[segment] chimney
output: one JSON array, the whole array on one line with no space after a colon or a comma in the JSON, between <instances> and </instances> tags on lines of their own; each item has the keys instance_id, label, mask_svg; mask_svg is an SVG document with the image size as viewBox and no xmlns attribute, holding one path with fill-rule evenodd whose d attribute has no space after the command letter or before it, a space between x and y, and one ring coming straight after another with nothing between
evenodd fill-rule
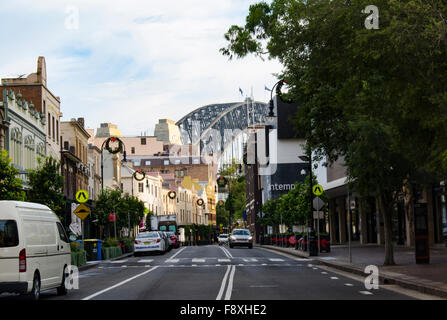
<instances>
[{"instance_id":1,"label":"chimney","mask_svg":"<svg viewBox=\"0 0 447 320\"><path fill-rule=\"evenodd\" d=\"M78 118L77 121L82 128L84 128L84 124L85 124L84 118Z\"/></svg>"}]
</instances>

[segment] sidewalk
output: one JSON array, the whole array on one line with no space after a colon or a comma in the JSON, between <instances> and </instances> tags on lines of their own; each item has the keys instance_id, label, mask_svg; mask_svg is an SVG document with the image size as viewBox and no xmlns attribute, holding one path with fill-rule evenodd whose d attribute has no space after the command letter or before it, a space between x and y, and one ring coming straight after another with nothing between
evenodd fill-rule
<instances>
[{"instance_id":1,"label":"sidewalk","mask_svg":"<svg viewBox=\"0 0 447 320\"><path fill-rule=\"evenodd\" d=\"M430 264L426 265L416 264L414 248L408 248L400 246L395 246L394 254L395 266L383 266L385 251L384 246L374 245L354 245L351 247L352 259L352 263L349 263L349 249L347 245L331 246L331 252L327 253L323 252L318 256L312 256L311 259L317 260L322 264L348 272L360 275L365 276L364 270L367 265L375 265L379 267L379 278L381 283L390 284L395 284L406 288L416 290L424 293L447 298L447 247L443 246L436 246L430 250ZM256 245L254 246L266 248L282 252L301 257L308 257L308 253L303 251L292 248L284 248L268 245Z\"/></svg>"},{"instance_id":2,"label":"sidewalk","mask_svg":"<svg viewBox=\"0 0 447 320\"><path fill-rule=\"evenodd\" d=\"M80 271L84 271L94 267L98 265L99 263L103 263L109 261L113 261L125 258L133 255L133 252L129 253L126 253L119 257L117 257L107 260L88 261L87 260L87 264L78 268L79 270Z\"/></svg>"}]
</instances>

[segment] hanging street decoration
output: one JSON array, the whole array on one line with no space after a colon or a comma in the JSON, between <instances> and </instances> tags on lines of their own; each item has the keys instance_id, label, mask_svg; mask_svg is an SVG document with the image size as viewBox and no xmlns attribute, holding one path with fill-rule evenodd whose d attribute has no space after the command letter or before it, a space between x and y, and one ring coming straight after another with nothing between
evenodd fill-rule
<instances>
[{"instance_id":1,"label":"hanging street decoration","mask_svg":"<svg viewBox=\"0 0 447 320\"><path fill-rule=\"evenodd\" d=\"M146 175L145 176L145 172L140 169L136 170L133 174L133 178L138 181L140 181L144 180ZM139 174L139 178L138 176Z\"/></svg>"},{"instance_id":2,"label":"hanging street decoration","mask_svg":"<svg viewBox=\"0 0 447 320\"><path fill-rule=\"evenodd\" d=\"M221 176L220 175L217 181L218 186L221 187L225 187L227 183L227 179L225 177Z\"/></svg>"},{"instance_id":3,"label":"hanging street decoration","mask_svg":"<svg viewBox=\"0 0 447 320\"><path fill-rule=\"evenodd\" d=\"M168 193L168 197L171 199L175 199L176 197L176 192L174 190L170 190Z\"/></svg>"},{"instance_id":4,"label":"hanging street decoration","mask_svg":"<svg viewBox=\"0 0 447 320\"><path fill-rule=\"evenodd\" d=\"M204 202L202 198L199 198L197 201L197 205L199 206L203 206L204 204Z\"/></svg>"},{"instance_id":5,"label":"hanging street decoration","mask_svg":"<svg viewBox=\"0 0 447 320\"><path fill-rule=\"evenodd\" d=\"M288 84L285 80L281 80L278 84L276 88L276 94L282 101L286 102L290 102L290 101L285 99L281 91L281 89L284 84Z\"/></svg>"},{"instance_id":6,"label":"hanging street decoration","mask_svg":"<svg viewBox=\"0 0 447 320\"><path fill-rule=\"evenodd\" d=\"M109 137L106 141L105 149L110 152L110 153L115 154L119 152L123 152L123 142L117 137ZM115 142L117 141L118 143L118 147L114 149L113 150L110 146L110 142Z\"/></svg>"}]
</instances>

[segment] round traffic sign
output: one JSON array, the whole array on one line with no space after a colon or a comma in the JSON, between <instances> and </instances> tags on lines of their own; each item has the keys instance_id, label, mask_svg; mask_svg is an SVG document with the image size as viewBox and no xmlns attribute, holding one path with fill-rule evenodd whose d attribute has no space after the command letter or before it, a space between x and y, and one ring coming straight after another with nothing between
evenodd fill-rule
<instances>
[{"instance_id":1,"label":"round traffic sign","mask_svg":"<svg viewBox=\"0 0 447 320\"><path fill-rule=\"evenodd\" d=\"M324 190L322 186L320 185L315 185L312 190L313 190L313 193L317 196L318 196L322 195Z\"/></svg>"},{"instance_id":2,"label":"round traffic sign","mask_svg":"<svg viewBox=\"0 0 447 320\"><path fill-rule=\"evenodd\" d=\"M84 203L88 201L89 197L89 195L87 191L82 189L77 191L75 198L80 203Z\"/></svg>"}]
</instances>

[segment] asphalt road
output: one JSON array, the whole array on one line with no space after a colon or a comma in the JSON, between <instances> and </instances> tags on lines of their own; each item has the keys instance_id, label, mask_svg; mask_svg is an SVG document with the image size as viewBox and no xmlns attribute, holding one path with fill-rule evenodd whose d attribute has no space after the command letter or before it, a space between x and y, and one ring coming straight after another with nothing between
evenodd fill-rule
<instances>
[{"instance_id":1,"label":"asphalt road","mask_svg":"<svg viewBox=\"0 0 447 320\"><path fill-rule=\"evenodd\" d=\"M414 297L386 289L384 285L376 290L366 290L363 280L345 276L321 266L315 261L285 256L259 248L231 248L210 245L208 246L183 247L174 249L162 255L154 254L137 257L130 257L117 261L101 263L96 267L81 272L79 278L79 289L70 290L66 296L56 296L56 290L49 290L41 293L41 300L61 299L66 300L285 300L318 299L374 300L413 299Z\"/></svg>"}]
</instances>

